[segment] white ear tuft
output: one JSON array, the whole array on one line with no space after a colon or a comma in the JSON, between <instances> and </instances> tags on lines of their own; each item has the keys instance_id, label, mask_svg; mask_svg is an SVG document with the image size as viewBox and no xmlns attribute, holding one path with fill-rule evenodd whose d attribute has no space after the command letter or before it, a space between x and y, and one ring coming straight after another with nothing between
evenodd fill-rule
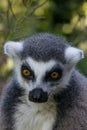
<instances>
[{"instance_id":1,"label":"white ear tuft","mask_svg":"<svg viewBox=\"0 0 87 130\"><path fill-rule=\"evenodd\" d=\"M73 47L68 47L65 51L65 56L67 63L75 64L80 60L83 58L84 58L84 52L81 50L77 48Z\"/></svg>"},{"instance_id":2,"label":"white ear tuft","mask_svg":"<svg viewBox=\"0 0 87 130\"><path fill-rule=\"evenodd\" d=\"M21 50L22 52L23 46L23 42L19 42L9 41L5 43L4 48L4 53L11 57L14 57L18 55L18 52L19 54Z\"/></svg>"}]
</instances>

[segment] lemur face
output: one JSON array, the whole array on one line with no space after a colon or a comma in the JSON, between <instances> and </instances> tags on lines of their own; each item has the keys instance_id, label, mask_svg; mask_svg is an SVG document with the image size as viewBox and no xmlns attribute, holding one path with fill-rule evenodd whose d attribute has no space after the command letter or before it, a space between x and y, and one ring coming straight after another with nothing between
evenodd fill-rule
<instances>
[{"instance_id":1,"label":"lemur face","mask_svg":"<svg viewBox=\"0 0 87 130\"><path fill-rule=\"evenodd\" d=\"M43 103L48 101L50 97L54 95L57 91L57 93L61 91L68 85L71 74L73 68L80 59L83 58L83 51L79 49L69 46L64 40L60 38L50 34L41 34L34 36L24 41L20 42L7 42L5 46L5 53L13 58L15 67L15 72L16 78L22 88L24 88L26 95L29 101L36 103Z\"/></svg>"},{"instance_id":2,"label":"lemur face","mask_svg":"<svg viewBox=\"0 0 87 130\"><path fill-rule=\"evenodd\" d=\"M63 77L63 68L64 68L62 64L60 63L55 62L57 61L51 60L47 62L40 61L36 61L33 59L29 57L22 63L20 70L17 69L17 73L19 70L19 73L18 78L20 82L21 80L21 86L25 87L26 89L29 93L29 100L35 102L46 102L48 100L49 96L53 94L53 92L57 91L58 84L60 88L61 81Z\"/></svg>"}]
</instances>

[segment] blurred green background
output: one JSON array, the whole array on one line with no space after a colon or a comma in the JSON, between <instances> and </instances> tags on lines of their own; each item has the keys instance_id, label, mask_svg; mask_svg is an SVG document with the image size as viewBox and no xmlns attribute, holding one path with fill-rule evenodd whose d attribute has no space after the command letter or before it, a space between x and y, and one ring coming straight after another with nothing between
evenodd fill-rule
<instances>
[{"instance_id":1,"label":"blurred green background","mask_svg":"<svg viewBox=\"0 0 87 130\"><path fill-rule=\"evenodd\" d=\"M74 1L69 0L65 1L66 0L0 0L0 89L5 86L5 85L8 81L10 78L12 74L13 65L12 61L8 57L3 54L3 47L5 42L9 40L19 40L23 38L28 37L38 32L48 32L56 34L63 37L73 45L80 48L84 50L85 55L85 59L84 59L78 63L77 67L80 72L87 76L87 59L86 61L87 55L87 0L72 0Z\"/></svg>"}]
</instances>

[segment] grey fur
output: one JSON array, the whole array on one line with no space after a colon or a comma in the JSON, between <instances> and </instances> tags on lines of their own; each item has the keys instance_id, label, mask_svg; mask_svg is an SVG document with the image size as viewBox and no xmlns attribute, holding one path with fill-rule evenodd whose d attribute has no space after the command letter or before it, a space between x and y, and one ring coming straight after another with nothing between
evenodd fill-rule
<instances>
[{"instance_id":1,"label":"grey fur","mask_svg":"<svg viewBox=\"0 0 87 130\"><path fill-rule=\"evenodd\" d=\"M53 128L49 130L87 130L87 79L74 69L71 72L70 80L69 81L67 86L66 84L66 88L59 92L52 95L52 103L54 101L56 108L55 110L57 114L56 113L55 123L53 123ZM25 40L24 39L23 49L20 54L21 59L24 59L29 56L33 57L35 60L40 61L47 61L51 59L54 59L61 62L64 66L66 63L66 61L64 53L66 48L69 46L67 42L60 38L56 36L50 34L44 33L46 34L38 34L32 37ZM14 75L13 79L10 84L6 87L2 96L2 98L0 108L0 130L16 130L15 127L15 120L14 115L16 114L17 110L17 105L21 105L25 103L25 104L27 103L23 101L23 98L25 94L25 90L21 87L17 80L17 77ZM50 105L48 101L49 111L54 107L50 108ZM37 115L40 114L38 111ZM31 130L29 129L28 129L26 130Z\"/></svg>"},{"instance_id":2,"label":"grey fur","mask_svg":"<svg viewBox=\"0 0 87 130\"><path fill-rule=\"evenodd\" d=\"M3 93L1 104L0 123L1 123L0 126L0 130L13 130L13 126L14 122L13 114L14 114L16 110L15 107L18 103L21 103L21 100L18 98L21 97L23 94L23 89L21 89L19 85L15 80L16 79L12 80L10 84L7 86L6 85L6 89L4 91L4 95Z\"/></svg>"},{"instance_id":3,"label":"grey fur","mask_svg":"<svg viewBox=\"0 0 87 130\"><path fill-rule=\"evenodd\" d=\"M69 85L70 83L70 85L67 90L63 91L60 95L57 95L57 101L58 101L61 103L57 106L59 106L61 110L60 115L61 116L57 116L56 126L55 126L54 130L86 130L87 128L87 93L86 95L87 91L87 79L79 73L75 71L72 74L72 75ZM62 115L61 113L62 111Z\"/></svg>"},{"instance_id":4,"label":"grey fur","mask_svg":"<svg viewBox=\"0 0 87 130\"><path fill-rule=\"evenodd\" d=\"M40 60L47 61L51 59L56 59L57 61L57 59L64 63L65 62L64 53L65 48L68 46L68 43L63 39L57 36L51 34L45 33L44 34L42 33L35 35L25 40L24 39L24 43L23 48L24 48L21 54L22 58L24 58L30 56L37 60Z\"/></svg>"}]
</instances>

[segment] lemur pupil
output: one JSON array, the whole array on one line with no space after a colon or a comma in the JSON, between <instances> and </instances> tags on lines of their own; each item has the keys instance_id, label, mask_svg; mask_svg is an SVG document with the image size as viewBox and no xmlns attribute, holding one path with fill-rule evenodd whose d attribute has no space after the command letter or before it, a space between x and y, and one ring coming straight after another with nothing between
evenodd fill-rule
<instances>
[{"instance_id":1,"label":"lemur pupil","mask_svg":"<svg viewBox=\"0 0 87 130\"><path fill-rule=\"evenodd\" d=\"M57 72L53 72L51 75L52 78L58 78L59 77L59 73Z\"/></svg>"},{"instance_id":2,"label":"lemur pupil","mask_svg":"<svg viewBox=\"0 0 87 130\"><path fill-rule=\"evenodd\" d=\"M30 76L30 74L31 74L29 70L23 70L23 74L26 76Z\"/></svg>"}]
</instances>

